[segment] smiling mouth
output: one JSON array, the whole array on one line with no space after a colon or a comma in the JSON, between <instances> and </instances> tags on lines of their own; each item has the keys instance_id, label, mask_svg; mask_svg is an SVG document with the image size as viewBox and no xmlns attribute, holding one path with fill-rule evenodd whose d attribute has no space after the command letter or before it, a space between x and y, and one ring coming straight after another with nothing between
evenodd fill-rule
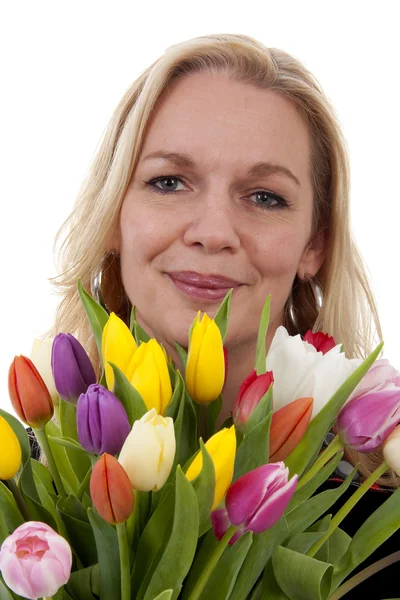
<instances>
[{"instance_id":1,"label":"smiling mouth","mask_svg":"<svg viewBox=\"0 0 400 600\"><path fill-rule=\"evenodd\" d=\"M214 301L222 300L226 295L229 289L233 288L234 291L243 285L237 281L220 275L204 275L190 271L180 271L178 272L170 272L166 273L177 289L184 293L185 295L198 300L207 301Z\"/></svg>"}]
</instances>

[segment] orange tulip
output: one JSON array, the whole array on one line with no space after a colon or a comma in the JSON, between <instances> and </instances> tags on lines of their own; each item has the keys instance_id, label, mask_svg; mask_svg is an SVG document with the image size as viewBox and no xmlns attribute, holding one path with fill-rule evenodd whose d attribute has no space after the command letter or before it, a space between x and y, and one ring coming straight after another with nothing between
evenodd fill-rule
<instances>
[{"instance_id":1,"label":"orange tulip","mask_svg":"<svg viewBox=\"0 0 400 600\"><path fill-rule=\"evenodd\" d=\"M14 409L20 419L33 428L42 428L53 416L54 409L50 394L43 379L30 359L21 355L14 358L9 370L8 383L10 399Z\"/></svg>"},{"instance_id":2,"label":"orange tulip","mask_svg":"<svg viewBox=\"0 0 400 600\"><path fill-rule=\"evenodd\" d=\"M96 463L92 471L90 482L90 492L93 503L100 516L107 522L111 524L120 523L126 521L133 511L134 503L134 496L131 484L127 474L116 458L109 454L104 453Z\"/></svg>"},{"instance_id":3,"label":"orange tulip","mask_svg":"<svg viewBox=\"0 0 400 600\"><path fill-rule=\"evenodd\" d=\"M311 417L313 405L313 398L300 398L286 405L273 414L271 423L270 434L270 462L277 462L285 460L303 437L308 426Z\"/></svg>"}]
</instances>

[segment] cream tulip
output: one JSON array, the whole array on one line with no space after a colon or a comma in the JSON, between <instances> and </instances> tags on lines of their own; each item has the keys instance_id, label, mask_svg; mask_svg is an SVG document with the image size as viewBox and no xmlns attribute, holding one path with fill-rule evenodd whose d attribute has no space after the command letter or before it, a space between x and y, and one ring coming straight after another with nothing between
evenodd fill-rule
<instances>
[{"instance_id":1,"label":"cream tulip","mask_svg":"<svg viewBox=\"0 0 400 600\"><path fill-rule=\"evenodd\" d=\"M54 405L59 404L59 396L54 381L52 370L51 362L53 338L48 337L43 339L39 339L35 338L33 344L30 358L44 381L50 393Z\"/></svg>"}]
</instances>

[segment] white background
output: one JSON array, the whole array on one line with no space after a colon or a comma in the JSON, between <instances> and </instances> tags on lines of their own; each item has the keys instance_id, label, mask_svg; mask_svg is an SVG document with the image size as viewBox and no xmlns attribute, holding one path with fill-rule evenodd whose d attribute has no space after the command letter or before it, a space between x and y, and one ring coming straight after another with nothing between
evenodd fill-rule
<instances>
[{"instance_id":1,"label":"white background","mask_svg":"<svg viewBox=\"0 0 400 600\"><path fill-rule=\"evenodd\" d=\"M253 36L269 46L282 48L301 60L316 76L335 107L348 141L352 170L352 221L357 240L368 265L382 320L387 357L400 369L398 281L400 137L399 95L400 53L399 16L400 4L397 0L376 2L337 0L333 2L246 0L236 4L231 0L121 2L117 1L21 1L2 2L0 10L0 33L1 89L0 93L1 225L0 245L1 275L0 407L8 409L7 369L15 354L30 354L32 340L51 325L57 300L47 279L55 273L52 250L54 235L72 207L77 191L112 111L131 82L169 46L189 38L210 33L242 33Z\"/></svg>"}]
</instances>

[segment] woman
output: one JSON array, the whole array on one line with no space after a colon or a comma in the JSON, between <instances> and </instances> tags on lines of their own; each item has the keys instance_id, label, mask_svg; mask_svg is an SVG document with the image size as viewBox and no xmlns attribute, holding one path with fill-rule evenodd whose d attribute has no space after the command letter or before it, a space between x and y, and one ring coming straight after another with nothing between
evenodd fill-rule
<instances>
[{"instance_id":1,"label":"woman","mask_svg":"<svg viewBox=\"0 0 400 600\"><path fill-rule=\"evenodd\" d=\"M251 37L236 35L203 36L171 47L132 84L116 109L72 213L65 225L68 232L61 249L61 275L54 282L63 295L54 329L77 334L98 365L94 343L77 292L77 279L100 295L106 306L127 321L132 304L136 306L138 322L162 343L178 363L174 341L187 346L187 331L198 309L213 315L228 289L233 287L230 326L226 343L229 355L229 371L224 394L223 417L228 415L241 382L252 369L260 312L268 292L273 296L267 347L277 327L283 323L291 334L304 333L309 329L325 331L343 343L348 357L364 357L372 350L375 334L381 338L379 320L362 262L349 230L349 172L344 140L333 110L314 78L299 62L281 50L268 49ZM374 457L361 456L363 473L373 469ZM316 305L323 293L322 308Z\"/></svg>"}]
</instances>

